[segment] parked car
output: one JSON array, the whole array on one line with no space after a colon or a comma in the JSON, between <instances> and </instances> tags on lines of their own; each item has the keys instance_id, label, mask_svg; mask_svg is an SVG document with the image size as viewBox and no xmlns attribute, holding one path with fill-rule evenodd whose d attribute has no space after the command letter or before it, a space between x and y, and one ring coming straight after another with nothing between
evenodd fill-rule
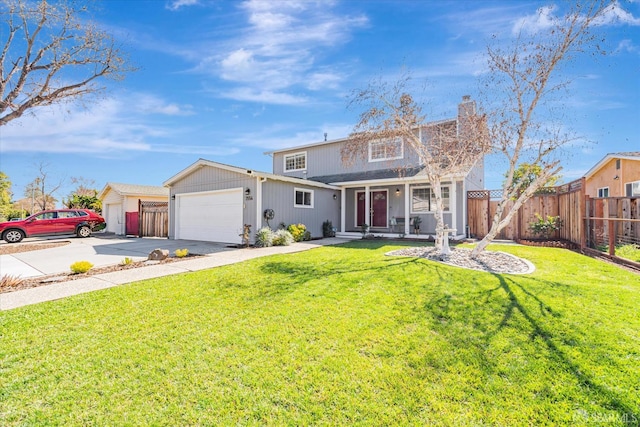
<instances>
[{"instance_id":1,"label":"parked car","mask_svg":"<svg viewBox=\"0 0 640 427\"><path fill-rule=\"evenodd\" d=\"M74 234L80 237L89 237L92 232L104 230L107 227L104 218L95 212L87 209L60 209L56 210L47 210L31 215L23 220L4 222L0 224L0 234L2 239L9 243L17 243L21 241L26 237L39 236L45 236L63 234Z\"/></svg>"}]
</instances>

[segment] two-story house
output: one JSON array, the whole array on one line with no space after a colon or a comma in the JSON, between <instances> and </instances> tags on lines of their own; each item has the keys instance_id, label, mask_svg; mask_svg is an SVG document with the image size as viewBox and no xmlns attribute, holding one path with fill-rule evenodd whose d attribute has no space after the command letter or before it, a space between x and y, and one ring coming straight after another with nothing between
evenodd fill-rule
<instances>
[{"instance_id":1,"label":"two-story house","mask_svg":"<svg viewBox=\"0 0 640 427\"><path fill-rule=\"evenodd\" d=\"M204 240L239 243L245 225L251 226L251 233L264 226L276 228L281 224L303 223L314 237L322 237L322 223L329 220L341 235L360 235L363 223L375 235L418 237L435 234L435 203L430 183L426 178L420 159L409 145L400 140L369 142L367 157L348 165L342 161L341 149L348 139L338 139L313 143L266 153L273 158L273 173L266 173L201 159L163 183L170 189L169 210L170 214L169 237L177 239ZM466 194L467 190L482 189L484 181L484 163L481 159L464 173L442 178L442 191L445 209L444 220L449 227L456 229L458 235L463 235L466 227ZM475 112L475 102L464 96L456 117L439 123L460 128L464 115ZM419 229L413 225L419 222Z\"/></svg>"}]
</instances>

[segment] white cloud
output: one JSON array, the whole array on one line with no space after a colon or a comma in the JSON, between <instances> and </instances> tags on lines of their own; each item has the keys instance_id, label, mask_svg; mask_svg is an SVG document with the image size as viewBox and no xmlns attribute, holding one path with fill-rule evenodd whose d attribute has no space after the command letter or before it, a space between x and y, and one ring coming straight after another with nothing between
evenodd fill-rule
<instances>
[{"instance_id":1,"label":"white cloud","mask_svg":"<svg viewBox=\"0 0 640 427\"><path fill-rule=\"evenodd\" d=\"M615 53L625 52L634 53L640 53L640 48L638 45L634 44L632 40L626 39L625 39L621 41L620 42L615 50Z\"/></svg>"},{"instance_id":2,"label":"white cloud","mask_svg":"<svg viewBox=\"0 0 640 427\"><path fill-rule=\"evenodd\" d=\"M169 103L155 96L146 94L135 94L136 102L134 106L136 110L146 114L159 114L171 116L186 116L194 114L192 105L180 105L173 103Z\"/></svg>"},{"instance_id":3,"label":"white cloud","mask_svg":"<svg viewBox=\"0 0 640 427\"><path fill-rule=\"evenodd\" d=\"M1 153L20 152L57 153L83 153L103 156L112 153L135 152L153 152L217 154L223 153L234 154L234 150L213 148L209 146L183 145L178 146L158 144L157 141L173 138L182 131L170 125L165 116L192 114L190 109L166 102L152 95L136 93L130 93L125 95L97 101L85 109L76 105L39 108L33 111L34 115L27 115L3 127L0 149ZM160 122L157 116L164 117Z\"/></svg>"},{"instance_id":4,"label":"white cloud","mask_svg":"<svg viewBox=\"0 0 640 427\"><path fill-rule=\"evenodd\" d=\"M227 91L220 92L219 95L228 98L239 101L256 102L260 102L269 104L288 105L299 105L307 102L307 98L303 96L292 95L287 93L267 90L261 90L248 87L240 87Z\"/></svg>"},{"instance_id":5,"label":"white cloud","mask_svg":"<svg viewBox=\"0 0 640 427\"><path fill-rule=\"evenodd\" d=\"M166 8L170 10L175 11L183 7L197 5L199 2L199 0L173 0L166 5Z\"/></svg>"},{"instance_id":6,"label":"white cloud","mask_svg":"<svg viewBox=\"0 0 640 427\"><path fill-rule=\"evenodd\" d=\"M636 18L630 13L623 9L618 2L615 2L608 7L607 7L605 11L595 22L596 25L613 25L617 24L622 25L629 25L636 26L640 25L640 18Z\"/></svg>"},{"instance_id":7,"label":"white cloud","mask_svg":"<svg viewBox=\"0 0 640 427\"><path fill-rule=\"evenodd\" d=\"M540 33L559 24L561 19L554 14L559 10L556 5L540 7L536 13L517 19L512 28L513 35L521 32L533 34ZM614 25L629 25L636 26L640 25L640 18L636 18L630 13L622 8L619 3L615 1L607 7L604 10L592 23L597 26Z\"/></svg>"},{"instance_id":8,"label":"white cloud","mask_svg":"<svg viewBox=\"0 0 640 427\"><path fill-rule=\"evenodd\" d=\"M537 33L550 28L558 24L558 18L552 15L558 8L554 5L550 6L545 6L540 8L533 14L517 19L512 28L512 33L517 34L521 32L528 33Z\"/></svg>"},{"instance_id":9,"label":"white cloud","mask_svg":"<svg viewBox=\"0 0 640 427\"><path fill-rule=\"evenodd\" d=\"M323 50L346 43L354 29L365 26L368 22L364 16L346 16L333 12L331 2L287 1L270 2L257 0L243 2L239 9L245 12L248 25L237 39L227 41L221 54L204 58L197 69L202 72L213 72L219 77L237 87L222 92L225 97L243 101L255 101L280 104L298 104L307 98L292 92L295 87L314 90L323 89L336 89L344 78L342 74L327 67L321 72L317 72Z\"/></svg>"}]
</instances>

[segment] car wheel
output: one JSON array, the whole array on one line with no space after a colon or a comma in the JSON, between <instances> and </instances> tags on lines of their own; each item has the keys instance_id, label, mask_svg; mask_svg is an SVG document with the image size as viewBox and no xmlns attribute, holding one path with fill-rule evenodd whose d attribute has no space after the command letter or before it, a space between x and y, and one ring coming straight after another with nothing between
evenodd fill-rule
<instances>
[{"instance_id":1,"label":"car wheel","mask_svg":"<svg viewBox=\"0 0 640 427\"><path fill-rule=\"evenodd\" d=\"M25 236L23 232L20 230L14 229L10 229L12 230L8 230L4 233L3 238L7 243L17 243L21 241L22 241Z\"/></svg>"},{"instance_id":2,"label":"car wheel","mask_svg":"<svg viewBox=\"0 0 640 427\"><path fill-rule=\"evenodd\" d=\"M87 226L82 226L78 228L77 232L77 236L83 238L89 237L91 235L91 231L89 227Z\"/></svg>"}]
</instances>

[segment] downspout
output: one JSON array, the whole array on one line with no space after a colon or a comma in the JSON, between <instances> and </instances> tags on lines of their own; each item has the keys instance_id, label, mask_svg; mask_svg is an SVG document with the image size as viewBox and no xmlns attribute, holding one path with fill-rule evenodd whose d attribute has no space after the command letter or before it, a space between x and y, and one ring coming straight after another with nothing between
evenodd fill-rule
<instances>
[{"instance_id":1,"label":"downspout","mask_svg":"<svg viewBox=\"0 0 640 427\"><path fill-rule=\"evenodd\" d=\"M263 193L262 184L267 181L267 178L263 177L256 176L256 228L253 232L254 234L261 228L262 224L262 197Z\"/></svg>"}]
</instances>

